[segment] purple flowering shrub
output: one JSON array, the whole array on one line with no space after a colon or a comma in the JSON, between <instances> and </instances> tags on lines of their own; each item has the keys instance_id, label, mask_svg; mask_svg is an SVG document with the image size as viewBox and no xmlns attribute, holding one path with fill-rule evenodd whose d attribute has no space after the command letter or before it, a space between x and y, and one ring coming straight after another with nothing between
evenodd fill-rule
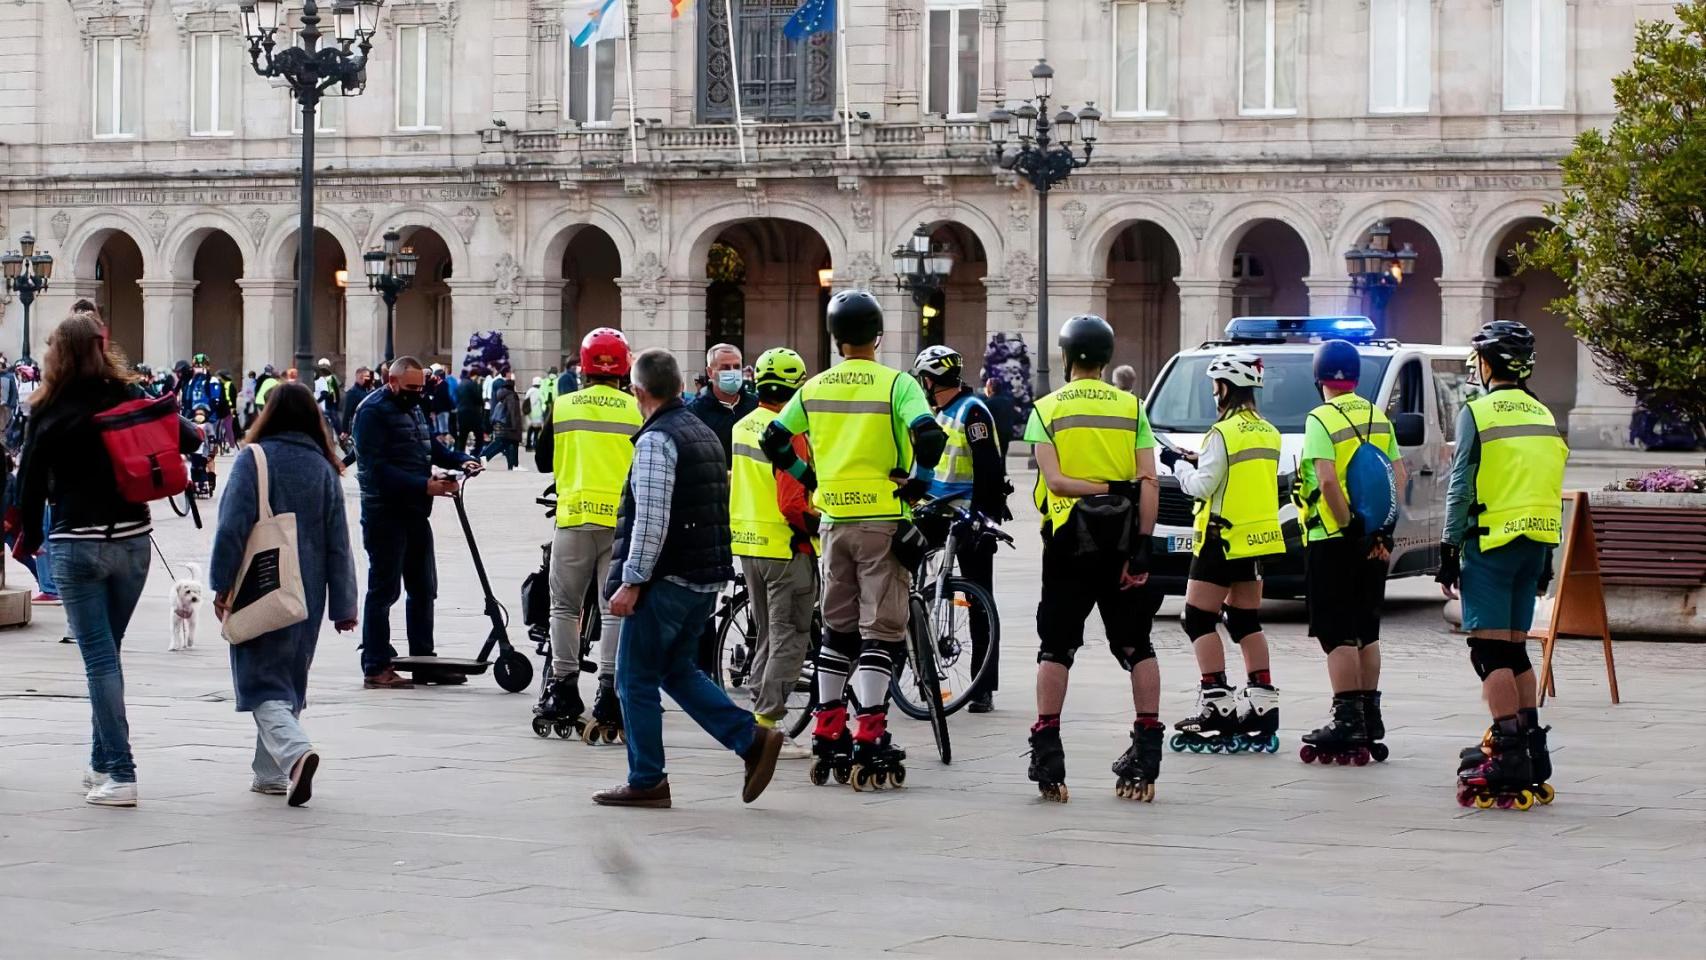
<instances>
[{"instance_id":1,"label":"purple flowering shrub","mask_svg":"<svg viewBox=\"0 0 1706 960\"><path fill-rule=\"evenodd\" d=\"M508 371L510 364L510 354L500 331L482 331L473 333L470 337L466 353L461 366L466 369L482 367L490 371Z\"/></svg>"},{"instance_id":2,"label":"purple flowering shrub","mask_svg":"<svg viewBox=\"0 0 1706 960\"><path fill-rule=\"evenodd\" d=\"M1706 470L1680 471L1672 467L1664 467L1633 477L1611 483L1606 489L1620 491L1666 493L1691 493L1706 492Z\"/></svg>"}]
</instances>

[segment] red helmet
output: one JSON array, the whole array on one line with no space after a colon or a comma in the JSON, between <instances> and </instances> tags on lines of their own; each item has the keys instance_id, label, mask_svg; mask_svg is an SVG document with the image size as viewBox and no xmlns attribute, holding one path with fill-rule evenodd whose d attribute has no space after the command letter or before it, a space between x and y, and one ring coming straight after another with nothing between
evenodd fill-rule
<instances>
[{"instance_id":1,"label":"red helmet","mask_svg":"<svg viewBox=\"0 0 1706 960\"><path fill-rule=\"evenodd\" d=\"M582 341L580 357L583 375L626 376L630 369L630 347L623 333L615 328L601 327L590 331Z\"/></svg>"}]
</instances>

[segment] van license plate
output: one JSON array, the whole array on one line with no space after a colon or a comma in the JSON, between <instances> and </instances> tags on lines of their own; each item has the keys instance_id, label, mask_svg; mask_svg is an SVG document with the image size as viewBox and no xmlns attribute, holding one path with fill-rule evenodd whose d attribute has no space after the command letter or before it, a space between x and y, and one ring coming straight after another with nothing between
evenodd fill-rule
<instances>
[{"instance_id":1,"label":"van license plate","mask_svg":"<svg viewBox=\"0 0 1706 960\"><path fill-rule=\"evenodd\" d=\"M1189 553L1193 550L1194 536L1169 536L1167 539L1167 549L1169 553Z\"/></svg>"}]
</instances>

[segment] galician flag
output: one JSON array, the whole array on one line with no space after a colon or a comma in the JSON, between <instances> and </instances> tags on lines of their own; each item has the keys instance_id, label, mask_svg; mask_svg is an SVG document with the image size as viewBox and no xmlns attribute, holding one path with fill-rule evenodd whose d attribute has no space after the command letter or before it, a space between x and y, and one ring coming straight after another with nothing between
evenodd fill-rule
<instances>
[{"instance_id":1,"label":"galician flag","mask_svg":"<svg viewBox=\"0 0 1706 960\"><path fill-rule=\"evenodd\" d=\"M573 36L573 43L577 46L585 47L603 40L626 37L627 21L626 0L603 0L596 8L589 13L587 22Z\"/></svg>"}]
</instances>

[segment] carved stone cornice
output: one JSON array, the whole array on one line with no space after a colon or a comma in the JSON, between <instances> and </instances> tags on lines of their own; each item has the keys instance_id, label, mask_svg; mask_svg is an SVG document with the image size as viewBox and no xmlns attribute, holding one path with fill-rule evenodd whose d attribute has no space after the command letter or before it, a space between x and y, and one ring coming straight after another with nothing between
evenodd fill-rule
<instances>
[{"instance_id":1,"label":"carved stone cornice","mask_svg":"<svg viewBox=\"0 0 1706 960\"><path fill-rule=\"evenodd\" d=\"M434 25L442 27L448 32L454 31L462 9L459 0L392 0L381 9L394 25Z\"/></svg>"},{"instance_id":2,"label":"carved stone cornice","mask_svg":"<svg viewBox=\"0 0 1706 960\"><path fill-rule=\"evenodd\" d=\"M147 30L150 4L145 0L67 0L73 11L81 37L85 43L95 39L115 37L141 37Z\"/></svg>"}]
</instances>

